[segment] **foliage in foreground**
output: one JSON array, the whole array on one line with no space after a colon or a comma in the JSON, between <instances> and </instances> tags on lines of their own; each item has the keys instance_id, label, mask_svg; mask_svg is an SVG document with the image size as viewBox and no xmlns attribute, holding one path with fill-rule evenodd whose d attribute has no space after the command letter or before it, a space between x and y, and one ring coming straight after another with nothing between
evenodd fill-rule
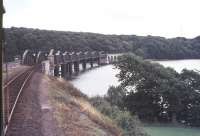
<instances>
[{"instance_id":1,"label":"foliage in foreground","mask_svg":"<svg viewBox=\"0 0 200 136\"><path fill-rule=\"evenodd\" d=\"M141 125L139 121L136 116L131 115L130 112L123 110L122 110L116 105L111 105L111 104L108 100L107 102L107 97L101 97L98 96L91 98L91 100L90 100L94 107L96 107L100 112L109 117L115 122L116 122L117 125L122 128L124 132L123 133L124 136L148 136L140 126Z\"/></svg>"},{"instance_id":2,"label":"foliage in foreground","mask_svg":"<svg viewBox=\"0 0 200 136\"><path fill-rule=\"evenodd\" d=\"M153 122L157 121L166 123L182 123L186 125L193 126L200 126L200 74L194 71L184 69L180 74L174 70L170 68L165 68L159 64L155 64L149 61L146 61L137 56L133 55L127 55L122 57L116 65L117 68L120 69L120 73L117 75L121 83L120 88L120 92L124 93L122 98L118 97L118 95L114 95L112 99L120 98L120 104L122 108L126 108L133 114L137 114L139 118L143 121ZM112 88L113 92L119 92L119 87L115 88Z\"/></svg>"}]
</instances>

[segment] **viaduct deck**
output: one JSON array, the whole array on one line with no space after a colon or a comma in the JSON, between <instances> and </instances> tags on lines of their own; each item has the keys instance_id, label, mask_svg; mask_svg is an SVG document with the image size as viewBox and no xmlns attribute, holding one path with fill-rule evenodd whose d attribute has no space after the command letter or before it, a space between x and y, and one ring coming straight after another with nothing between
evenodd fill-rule
<instances>
[{"instance_id":1,"label":"viaduct deck","mask_svg":"<svg viewBox=\"0 0 200 136\"><path fill-rule=\"evenodd\" d=\"M22 60L22 64L27 65L33 65L37 63L42 63L42 71L47 74L50 75L55 76L59 76L63 77L67 79L71 78L73 74L77 75L80 71L80 67L82 64L82 68L84 72L86 69L86 65L89 63L91 67L92 68L95 63L98 65L102 65L110 63L117 62L119 56L123 54L107 54L103 52L98 52L94 51L90 52L66 52L56 51L53 49L52 48L48 54L40 51L36 54L38 55L34 55L31 51L27 50L24 52Z\"/></svg>"}]
</instances>

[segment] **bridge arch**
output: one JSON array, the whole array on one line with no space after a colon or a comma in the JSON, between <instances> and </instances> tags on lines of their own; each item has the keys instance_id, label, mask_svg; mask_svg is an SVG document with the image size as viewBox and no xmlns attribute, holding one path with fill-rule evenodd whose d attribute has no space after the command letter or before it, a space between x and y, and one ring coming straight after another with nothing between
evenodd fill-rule
<instances>
[{"instance_id":1,"label":"bridge arch","mask_svg":"<svg viewBox=\"0 0 200 136\"><path fill-rule=\"evenodd\" d=\"M38 64L47 59L46 58L46 57L44 52L39 51L36 57L36 64Z\"/></svg>"},{"instance_id":2,"label":"bridge arch","mask_svg":"<svg viewBox=\"0 0 200 136\"><path fill-rule=\"evenodd\" d=\"M35 58L30 50L25 50L24 54L23 52L22 60L22 64L25 65L34 65L35 63Z\"/></svg>"},{"instance_id":3,"label":"bridge arch","mask_svg":"<svg viewBox=\"0 0 200 136\"><path fill-rule=\"evenodd\" d=\"M49 55L54 55L54 49L52 49L49 51Z\"/></svg>"}]
</instances>

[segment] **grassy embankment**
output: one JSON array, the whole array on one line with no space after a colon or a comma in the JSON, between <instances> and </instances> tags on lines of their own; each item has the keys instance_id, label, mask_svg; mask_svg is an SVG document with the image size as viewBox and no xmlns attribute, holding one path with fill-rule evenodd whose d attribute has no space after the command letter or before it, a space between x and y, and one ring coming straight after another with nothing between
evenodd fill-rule
<instances>
[{"instance_id":1,"label":"grassy embankment","mask_svg":"<svg viewBox=\"0 0 200 136\"><path fill-rule=\"evenodd\" d=\"M53 77L49 77L48 76L44 77L48 80L50 87L52 88L49 90L50 102L53 108L53 113L58 123L59 127L63 130L66 135L74 135L91 136L89 135L102 136L106 135L113 136L119 136L122 134L122 130L116 126L114 122L110 119L97 111L88 101L88 99L86 95L85 95L75 88L69 83L68 82L61 79L59 80Z\"/></svg>"}]
</instances>

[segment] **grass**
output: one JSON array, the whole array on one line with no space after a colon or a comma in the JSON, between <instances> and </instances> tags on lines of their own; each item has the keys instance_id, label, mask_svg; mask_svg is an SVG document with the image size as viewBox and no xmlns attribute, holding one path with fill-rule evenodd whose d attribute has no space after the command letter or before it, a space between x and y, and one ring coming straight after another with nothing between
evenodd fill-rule
<instances>
[{"instance_id":1,"label":"grass","mask_svg":"<svg viewBox=\"0 0 200 136\"><path fill-rule=\"evenodd\" d=\"M97 111L88 101L88 97L75 88L69 83L61 79L57 79L53 77L47 77L46 75L46 79L51 87L49 91L49 95L52 107L54 108L54 116L58 122L59 126L59 127L63 129L66 135L79 135L79 134L87 136L104 136L102 135L120 136L121 134L121 129L116 126L114 122L113 123L111 119Z\"/></svg>"}]
</instances>

